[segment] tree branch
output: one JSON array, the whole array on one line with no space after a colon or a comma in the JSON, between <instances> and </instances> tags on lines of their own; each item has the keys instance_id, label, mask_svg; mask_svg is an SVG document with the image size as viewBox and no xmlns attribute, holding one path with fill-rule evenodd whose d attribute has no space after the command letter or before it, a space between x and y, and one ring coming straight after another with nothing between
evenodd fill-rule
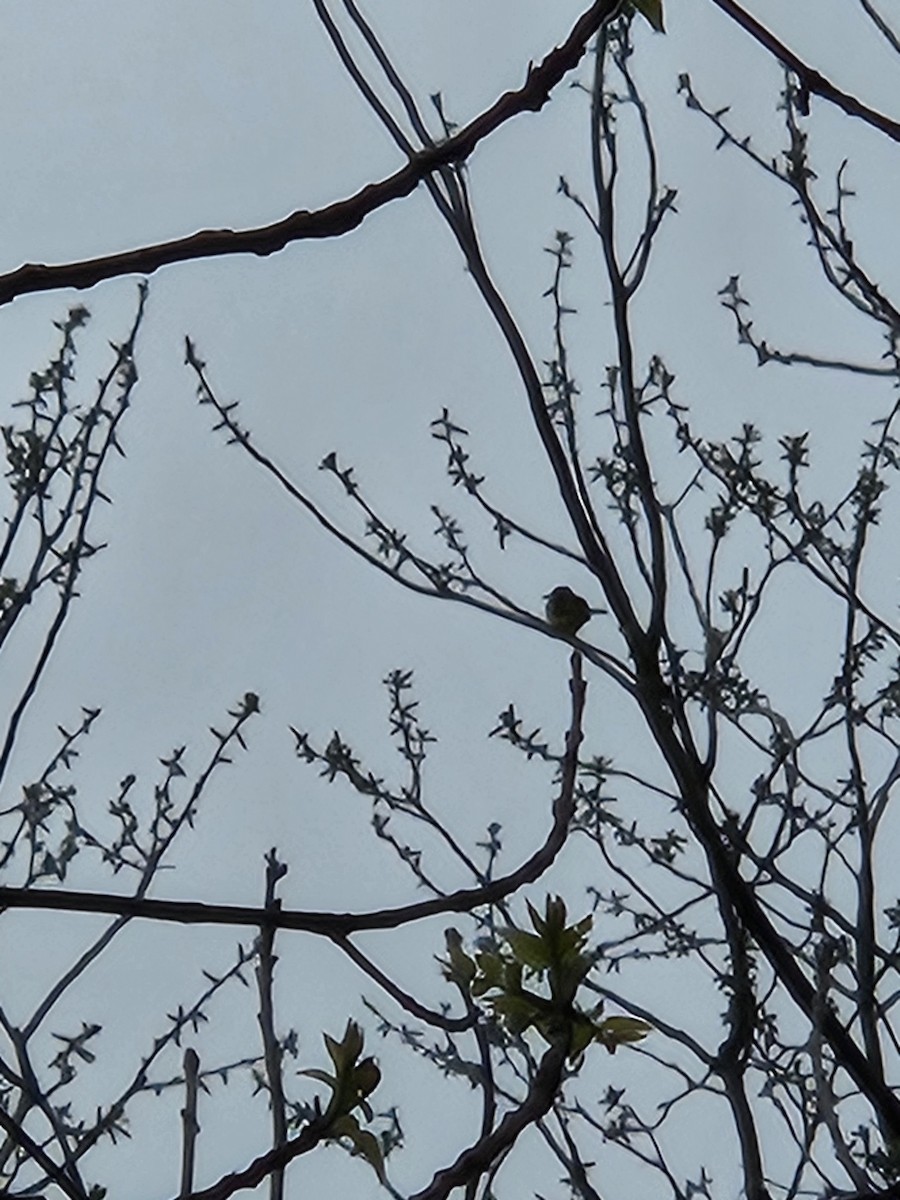
<instances>
[{"instance_id":1,"label":"tree branch","mask_svg":"<svg viewBox=\"0 0 900 1200\"><path fill-rule=\"evenodd\" d=\"M544 1055L523 1103L508 1113L493 1131L462 1152L452 1165L437 1172L427 1187L411 1196L408 1200L443 1200L455 1189L478 1177L491 1167L501 1154L509 1149L524 1129L542 1117L550 1110L561 1084L566 1055L566 1046L550 1046Z\"/></svg>"},{"instance_id":2,"label":"tree branch","mask_svg":"<svg viewBox=\"0 0 900 1200\"><path fill-rule=\"evenodd\" d=\"M246 230L208 229L183 238L97 258L58 265L26 264L0 277L0 307L20 295L71 287L84 289L106 279L136 273L145 276L168 264L246 252L265 257L296 241L336 237L358 227L367 216L389 202L412 193L421 181L440 168L466 160L478 144L509 120L525 111L539 111L562 78L578 64L591 37L619 10L621 0L595 0L576 22L563 44L553 49L538 65L531 66L521 89L504 93L490 107L442 144L420 150L399 171L376 183L370 183L348 199L340 200L317 211L299 210L270 225Z\"/></svg>"},{"instance_id":3,"label":"tree branch","mask_svg":"<svg viewBox=\"0 0 900 1200\"><path fill-rule=\"evenodd\" d=\"M461 889L444 896L395 908L356 914L286 910L275 908L147 899L144 895L132 896L59 889L0 887L0 914L5 908L104 913L184 924L219 924L254 927L267 932L281 928L320 934L339 941L352 933L367 930L397 928L412 921L452 912L469 912L478 907L495 903L539 878L548 869L566 842L575 806L575 785L586 693L580 652L571 655L572 673L570 680L572 707L559 791L553 803L553 825L543 845L513 872L477 887Z\"/></svg>"},{"instance_id":4,"label":"tree branch","mask_svg":"<svg viewBox=\"0 0 900 1200\"><path fill-rule=\"evenodd\" d=\"M733 0L711 0L715 4L779 61L798 76L802 88L808 93L813 93L838 107L848 115L862 120L895 141L900 141L900 124L867 106L854 97L840 90L823 75L809 66L782 43L765 27Z\"/></svg>"}]
</instances>

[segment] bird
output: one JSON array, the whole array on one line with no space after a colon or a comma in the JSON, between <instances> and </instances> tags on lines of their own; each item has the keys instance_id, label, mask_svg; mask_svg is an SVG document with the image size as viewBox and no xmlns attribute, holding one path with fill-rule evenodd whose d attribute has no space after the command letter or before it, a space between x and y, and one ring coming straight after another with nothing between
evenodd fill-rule
<instances>
[{"instance_id":1,"label":"bird","mask_svg":"<svg viewBox=\"0 0 900 1200\"><path fill-rule=\"evenodd\" d=\"M566 586L558 586L544 597L546 601L545 612L547 622L554 629L568 636L574 636L580 628L590 620L592 613L586 600Z\"/></svg>"}]
</instances>

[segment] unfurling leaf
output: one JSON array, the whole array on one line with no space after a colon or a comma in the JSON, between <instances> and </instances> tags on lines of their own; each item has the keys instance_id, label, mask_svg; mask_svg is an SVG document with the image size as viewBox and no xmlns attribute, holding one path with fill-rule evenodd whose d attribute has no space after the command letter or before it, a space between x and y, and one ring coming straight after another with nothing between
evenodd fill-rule
<instances>
[{"instance_id":1,"label":"unfurling leaf","mask_svg":"<svg viewBox=\"0 0 900 1200\"><path fill-rule=\"evenodd\" d=\"M386 1180L382 1150L377 1138L369 1131L361 1129L355 1117L349 1115L345 1115L335 1122L332 1128L333 1136L340 1138L346 1138L351 1144L351 1155L364 1157L373 1168L382 1184L386 1184Z\"/></svg>"},{"instance_id":2,"label":"unfurling leaf","mask_svg":"<svg viewBox=\"0 0 900 1200\"><path fill-rule=\"evenodd\" d=\"M614 1053L618 1045L633 1043L641 1040L651 1032L653 1027L647 1022L640 1019L622 1016L614 1016L602 1021L597 1027L595 1035L596 1039L607 1047L610 1053Z\"/></svg>"},{"instance_id":3,"label":"unfurling leaf","mask_svg":"<svg viewBox=\"0 0 900 1200\"><path fill-rule=\"evenodd\" d=\"M468 989L474 980L477 970L475 962L463 949L462 938L458 930L452 927L445 930L445 939L448 951L448 960L440 960L445 978L463 988Z\"/></svg>"},{"instance_id":4,"label":"unfurling leaf","mask_svg":"<svg viewBox=\"0 0 900 1200\"><path fill-rule=\"evenodd\" d=\"M299 1074L315 1079L331 1089L332 1095L325 1112L325 1119L333 1123L359 1106L369 1120L373 1116L366 1099L379 1084L381 1076L376 1061L370 1057L360 1060L364 1043L362 1031L353 1021L348 1020L343 1039L339 1042L323 1033L323 1039L335 1069L334 1075L315 1068L301 1070Z\"/></svg>"},{"instance_id":5,"label":"unfurling leaf","mask_svg":"<svg viewBox=\"0 0 900 1200\"><path fill-rule=\"evenodd\" d=\"M631 0L632 7L645 18L655 31L665 33L662 0Z\"/></svg>"}]
</instances>

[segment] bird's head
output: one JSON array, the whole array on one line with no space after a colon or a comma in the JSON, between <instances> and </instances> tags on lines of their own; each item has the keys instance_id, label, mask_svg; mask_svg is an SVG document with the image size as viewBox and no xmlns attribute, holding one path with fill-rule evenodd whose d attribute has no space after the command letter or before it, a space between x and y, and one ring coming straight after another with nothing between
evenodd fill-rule
<instances>
[{"instance_id":1,"label":"bird's head","mask_svg":"<svg viewBox=\"0 0 900 1200\"><path fill-rule=\"evenodd\" d=\"M586 600L566 586L557 586L545 596L545 613L548 624L556 630L569 636L574 636L580 628L590 620L592 613Z\"/></svg>"}]
</instances>

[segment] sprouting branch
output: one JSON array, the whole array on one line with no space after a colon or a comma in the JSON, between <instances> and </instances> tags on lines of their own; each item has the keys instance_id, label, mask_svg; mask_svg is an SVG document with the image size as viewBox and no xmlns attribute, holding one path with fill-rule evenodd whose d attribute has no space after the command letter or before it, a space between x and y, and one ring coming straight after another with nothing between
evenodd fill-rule
<instances>
[{"instance_id":1,"label":"sprouting branch","mask_svg":"<svg viewBox=\"0 0 900 1200\"><path fill-rule=\"evenodd\" d=\"M215 924L256 927L261 930L294 929L339 939L363 930L397 928L408 923L451 912L464 912L497 903L539 877L550 867L567 840L575 802L575 782L586 692L580 655L573 653L571 685L572 711L559 790L553 804L553 824L544 844L514 871L477 887L460 889L445 896L395 908L357 914L292 911L272 908L147 899L144 888L134 897L60 889L47 890L0 887L0 907L117 914L123 919L139 918L184 924Z\"/></svg>"}]
</instances>

